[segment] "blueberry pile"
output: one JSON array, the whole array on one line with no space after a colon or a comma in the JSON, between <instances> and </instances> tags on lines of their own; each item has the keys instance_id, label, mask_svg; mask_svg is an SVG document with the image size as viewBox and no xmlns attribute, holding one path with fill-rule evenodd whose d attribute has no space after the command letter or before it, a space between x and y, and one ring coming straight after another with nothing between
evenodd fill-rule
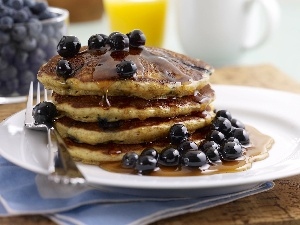
<instances>
[{"instance_id":1,"label":"blueberry pile","mask_svg":"<svg viewBox=\"0 0 300 225\"><path fill-rule=\"evenodd\" d=\"M146 38L142 31L138 30L134 30L129 33L125 35L119 32L113 32L108 36L104 34L96 34L91 36L88 40L88 50L93 51L99 51L103 53L107 51L111 51L113 53L128 52L130 48L138 48L145 45ZM80 52L81 44L77 37L73 36L63 36L59 42L57 46L57 53L64 58L58 61L56 68L56 74L66 79L72 77L76 69L77 68L73 68L68 59L74 56ZM116 65L116 71L120 78L124 79L133 77L137 70L137 67L135 63L131 61L124 60Z\"/></svg>"},{"instance_id":2,"label":"blueberry pile","mask_svg":"<svg viewBox=\"0 0 300 225\"><path fill-rule=\"evenodd\" d=\"M27 94L29 83L33 81L37 82L36 77L37 72L41 65L47 61L56 54L56 47L59 40L63 36L64 22L54 23L43 21L52 18L56 17L59 15L50 11L47 3L33 0L0 0L0 96L8 96L23 95Z\"/></svg>"},{"instance_id":3,"label":"blueberry pile","mask_svg":"<svg viewBox=\"0 0 300 225\"><path fill-rule=\"evenodd\" d=\"M121 162L122 167L133 169L140 174L148 174L161 166L168 166L178 167L183 166L193 168L199 168L207 164L211 164L211 165L228 161L233 161L241 157L245 150L245 146L250 143L249 135L245 128L244 124L239 120L232 118L231 113L226 110L220 110L216 112L216 116L213 120L205 139L198 145L189 139L190 135L186 127L182 124L175 124L170 128L169 135L170 145L163 149L159 154L155 148L148 148L143 150L140 155L133 152L129 152L124 155Z\"/></svg>"}]
</instances>

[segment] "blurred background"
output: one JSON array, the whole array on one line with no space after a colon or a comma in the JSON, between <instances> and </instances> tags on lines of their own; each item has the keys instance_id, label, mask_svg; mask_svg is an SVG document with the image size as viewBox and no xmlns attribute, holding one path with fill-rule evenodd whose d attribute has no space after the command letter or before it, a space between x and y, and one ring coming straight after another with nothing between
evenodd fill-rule
<instances>
[{"instance_id":1,"label":"blurred background","mask_svg":"<svg viewBox=\"0 0 300 225\"><path fill-rule=\"evenodd\" d=\"M241 57L237 65L273 64L284 72L300 81L300 0L277 0L280 8L280 22L276 31L269 41L256 49L249 51ZM70 12L70 22L69 33L76 36L81 40L82 44L87 44L87 40L92 34L99 33L109 34L110 30L109 19L102 2L99 0L89 0L81 1L77 0L77 2L84 2L85 6L81 6L80 4L75 4L76 0L65 1L55 0L49 0L50 5L56 5L68 8ZM176 20L177 12L176 5L177 1L169 0L167 5L166 18L165 35L163 39L162 47L182 53L185 53L178 38L177 19ZM111 2L115 0L107 0ZM94 10L98 8L98 12ZM88 14L84 12L92 12Z\"/></svg>"},{"instance_id":2,"label":"blurred background","mask_svg":"<svg viewBox=\"0 0 300 225\"><path fill-rule=\"evenodd\" d=\"M300 81L300 0L181 0L0 0L0 97L8 97L23 96L27 94L28 83L32 80L36 81L36 75L40 66L56 53L56 47L61 36L67 34L77 36L83 45L87 45L90 35L102 33L108 35L113 31L119 31L123 33L128 33L134 29L141 29L146 34L146 45L163 47L171 50L204 60L216 68L220 67L249 65L270 64L276 67L288 75ZM246 25L250 20L255 36L267 27L266 18L262 18L256 15L248 18L249 10L255 3L260 4L260 12L264 11L262 5L267 5L273 14L277 14L275 30L267 41L258 47L247 51L238 52L238 59L228 60L234 54L228 53L234 49L230 45L238 49L243 36L248 36ZM216 51L222 48L226 49L222 63L218 63L216 59L220 54L211 52ZM57 7L69 10L55 10L50 7ZM185 46L189 44L189 49Z\"/></svg>"}]
</instances>

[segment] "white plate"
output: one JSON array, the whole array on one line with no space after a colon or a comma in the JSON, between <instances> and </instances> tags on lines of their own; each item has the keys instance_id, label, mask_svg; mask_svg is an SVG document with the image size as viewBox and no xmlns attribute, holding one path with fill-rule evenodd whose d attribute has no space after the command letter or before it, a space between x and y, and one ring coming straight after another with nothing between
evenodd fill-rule
<instances>
[{"instance_id":1,"label":"white plate","mask_svg":"<svg viewBox=\"0 0 300 225\"><path fill-rule=\"evenodd\" d=\"M0 97L0 104L9 104L16 103L25 102L27 100L27 96L18 96L14 97Z\"/></svg>"},{"instance_id":2,"label":"white plate","mask_svg":"<svg viewBox=\"0 0 300 225\"><path fill-rule=\"evenodd\" d=\"M216 102L215 104L218 109L227 109L232 113L234 117L239 119L245 123L253 126L262 132L271 136L276 140L268 158L262 161L254 163L251 169L243 172L211 175L195 177L153 177L121 174L108 172L94 166L78 164L79 168L83 173L89 182L98 187L107 190L132 194L158 196L164 197L175 196L190 196L195 195L199 196L229 193L244 190L264 182L298 174L300 174L300 95L277 91L263 89L238 86L231 86L213 85L216 92ZM0 154L8 160L26 169L39 173L46 174L47 157L46 140L45 133L36 131L26 130L23 128L24 110L3 121L0 125L0 136L1 140L0 149Z\"/></svg>"}]
</instances>

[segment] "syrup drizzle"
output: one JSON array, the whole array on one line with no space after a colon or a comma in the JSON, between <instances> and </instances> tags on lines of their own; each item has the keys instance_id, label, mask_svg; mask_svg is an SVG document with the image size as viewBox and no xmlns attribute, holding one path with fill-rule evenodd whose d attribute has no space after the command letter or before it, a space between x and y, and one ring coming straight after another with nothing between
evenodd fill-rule
<instances>
[{"instance_id":1,"label":"syrup drizzle","mask_svg":"<svg viewBox=\"0 0 300 225\"><path fill-rule=\"evenodd\" d=\"M90 54L94 57L99 57L97 64L94 69L93 74L93 80L97 81L104 80L118 79L118 75L116 72L116 68L117 64L124 60L132 61L136 64L137 68L137 77L141 78L145 78L145 71L150 69L155 71L163 77L162 79L171 82L188 82L192 80L198 80L203 77L199 77L199 70L205 71L204 67L198 66L189 66L191 70L197 70L197 73L192 73L188 75L178 68L178 60L173 59L170 55L166 55L159 49L151 51L147 48L143 47L144 48L138 48L130 49L130 52L118 51L114 52L108 51L102 54ZM143 61L147 62L147 66L144 66Z\"/></svg>"}]
</instances>

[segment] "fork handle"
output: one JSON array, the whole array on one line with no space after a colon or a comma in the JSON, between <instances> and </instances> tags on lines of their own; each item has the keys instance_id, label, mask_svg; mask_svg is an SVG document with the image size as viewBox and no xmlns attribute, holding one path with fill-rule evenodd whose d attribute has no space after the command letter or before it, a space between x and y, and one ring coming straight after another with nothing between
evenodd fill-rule
<instances>
[{"instance_id":1,"label":"fork handle","mask_svg":"<svg viewBox=\"0 0 300 225\"><path fill-rule=\"evenodd\" d=\"M52 172L62 175L68 175L71 179L72 177L77 178L84 179L83 175L81 173L77 167L69 152L63 139L58 132L54 127L53 127L49 129L49 130L52 137L52 140L55 140L56 148L57 151L55 152L56 154L54 166L54 171Z\"/></svg>"},{"instance_id":2,"label":"fork handle","mask_svg":"<svg viewBox=\"0 0 300 225\"><path fill-rule=\"evenodd\" d=\"M57 149L58 149L57 145L57 141L56 137L53 133L52 128L47 128L47 132L48 146L49 151L47 152L49 153L48 158L48 172L51 173L55 171L55 158L58 158L54 156L57 154Z\"/></svg>"}]
</instances>

